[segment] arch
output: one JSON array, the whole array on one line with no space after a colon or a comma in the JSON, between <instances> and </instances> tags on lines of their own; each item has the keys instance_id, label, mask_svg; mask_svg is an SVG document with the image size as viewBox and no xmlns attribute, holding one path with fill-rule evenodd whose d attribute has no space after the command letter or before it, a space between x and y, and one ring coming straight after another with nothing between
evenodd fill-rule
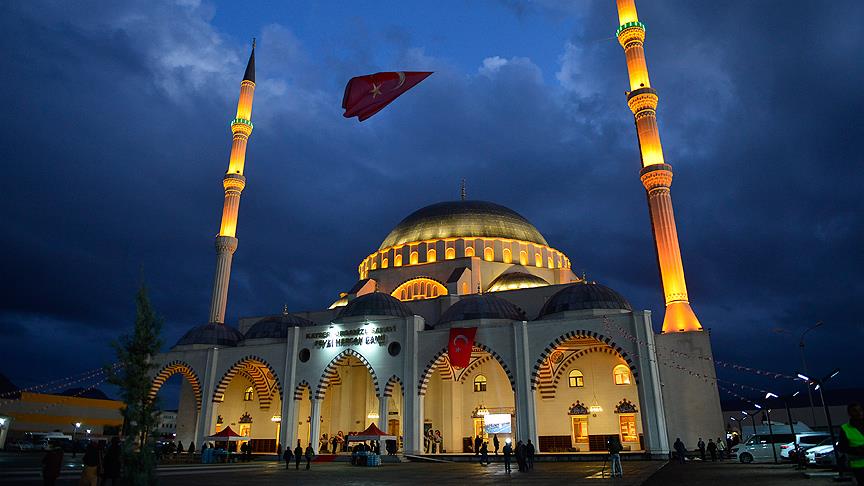
<instances>
[{"instance_id":1,"label":"arch","mask_svg":"<svg viewBox=\"0 0 864 486\"><path fill-rule=\"evenodd\" d=\"M553 387L557 387L558 384L563 376L564 371L568 369L577 359L592 353L599 352L612 355L621 358L620 354L613 349L607 346L594 346L578 351L572 354L560 365L555 374L552 381L553 383ZM622 364L618 366L627 366Z\"/></svg>"},{"instance_id":2,"label":"arch","mask_svg":"<svg viewBox=\"0 0 864 486\"><path fill-rule=\"evenodd\" d=\"M437 257L437 253L435 249L430 247L427 251L426 260L428 262L435 262Z\"/></svg>"},{"instance_id":3,"label":"arch","mask_svg":"<svg viewBox=\"0 0 864 486\"><path fill-rule=\"evenodd\" d=\"M488 246L484 248L484 253L483 257L485 261L493 261L494 259L494 249L491 247L489 247Z\"/></svg>"},{"instance_id":4,"label":"arch","mask_svg":"<svg viewBox=\"0 0 864 486\"><path fill-rule=\"evenodd\" d=\"M390 377L385 385L383 393L383 397L391 397L394 388L398 384L403 395L404 395L404 386L402 380L395 374Z\"/></svg>"},{"instance_id":5,"label":"arch","mask_svg":"<svg viewBox=\"0 0 864 486\"><path fill-rule=\"evenodd\" d=\"M532 390L536 390L540 381L540 372L544 363L557 347L572 338L585 337L591 337L606 344L610 347L601 346L596 346L596 348L613 350L620 357L625 361L633 376L635 384L639 385L638 371L633 361L624 350L608 337L592 331L582 330L573 330L561 335L544 348L534 365L531 375L531 384Z\"/></svg>"},{"instance_id":6,"label":"arch","mask_svg":"<svg viewBox=\"0 0 864 486\"><path fill-rule=\"evenodd\" d=\"M254 398L254 389L252 386L248 386L244 392L244 401L252 401Z\"/></svg>"},{"instance_id":7,"label":"arch","mask_svg":"<svg viewBox=\"0 0 864 486\"><path fill-rule=\"evenodd\" d=\"M584 387L584 374L578 369L573 368L568 374L568 383L569 387L574 388L580 388Z\"/></svg>"},{"instance_id":8,"label":"arch","mask_svg":"<svg viewBox=\"0 0 864 486\"><path fill-rule=\"evenodd\" d=\"M543 262L541 253L537 252L536 254L535 252L535 266L537 267L541 267L543 266Z\"/></svg>"},{"instance_id":9,"label":"arch","mask_svg":"<svg viewBox=\"0 0 864 486\"><path fill-rule=\"evenodd\" d=\"M301 380L295 388L294 393L294 400L297 401L302 400L304 390L309 390L311 397L311 387L306 380Z\"/></svg>"},{"instance_id":10,"label":"arch","mask_svg":"<svg viewBox=\"0 0 864 486\"><path fill-rule=\"evenodd\" d=\"M475 256L475 251L473 247L474 246L467 246L466 244L465 251L465 257L471 257Z\"/></svg>"},{"instance_id":11,"label":"arch","mask_svg":"<svg viewBox=\"0 0 864 486\"><path fill-rule=\"evenodd\" d=\"M338 376L337 367L345 360L349 357L353 357L359 360L367 369L371 375L376 395L380 394L379 380L373 368L366 358L352 349L346 349L334 357L327 366L324 371L315 391L314 399L323 400L330 385L335 376Z\"/></svg>"},{"instance_id":12,"label":"arch","mask_svg":"<svg viewBox=\"0 0 864 486\"><path fill-rule=\"evenodd\" d=\"M505 248L504 250L503 248L503 259L504 263L512 263L512 253L510 249L509 248Z\"/></svg>"},{"instance_id":13,"label":"arch","mask_svg":"<svg viewBox=\"0 0 864 486\"><path fill-rule=\"evenodd\" d=\"M447 347L444 347L431 358L426 364L421 374L418 386L418 395L425 396L429 381L433 371L437 369L436 364L442 356L446 359ZM474 346L488 353L495 358L504 371L511 385L511 389L516 393L516 386L515 379L513 374L501 356L496 352L484 344L475 341ZM467 372L462 374L467 377ZM466 371L472 366L470 364Z\"/></svg>"},{"instance_id":14,"label":"arch","mask_svg":"<svg viewBox=\"0 0 864 486\"><path fill-rule=\"evenodd\" d=\"M528 255L526 251L525 250L521 250L519 254L519 260L521 265L526 266L528 265Z\"/></svg>"},{"instance_id":15,"label":"arch","mask_svg":"<svg viewBox=\"0 0 864 486\"><path fill-rule=\"evenodd\" d=\"M402 256L401 252L394 254L394 266L397 267L401 267L402 265Z\"/></svg>"},{"instance_id":16,"label":"arch","mask_svg":"<svg viewBox=\"0 0 864 486\"><path fill-rule=\"evenodd\" d=\"M248 355L234 363L225 373L220 380L214 391L212 401L216 403L224 402L224 395L233 378L240 373L245 374L252 382L258 396L260 408L268 411L275 391L280 398L282 394L282 387L275 369L264 359L256 355ZM268 374L272 377L272 385Z\"/></svg>"},{"instance_id":17,"label":"arch","mask_svg":"<svg viewBox=\"0 0 864 486\"><path fill-rule=\"evenodd\" d=\"M448 294L447 288L442 284L436 280L426 277L418 277L407 280L398 286L390 295L402 301L418 300L423 299L435 298L439 296Z\"/></svg>"},{"instance_id":18,"label":"arch","mask_svg":"<svg viewBox=\"0 0 864 486\"><path fill-rule=\"evenodd\" d=\"M473 384L473 392L487 392L488 381L485 375L479 374L474 377Z\"/></svg>"},{"instance_id":19,"label":"arch","mask_svg":"<svg viewBox=\"0 0 864 486\"><path fill-rule=\"evenodd\" d=\"M445 260L448 260L455 259L456 253L455 248L451 247L447 247L445 251Z\"/></svg>"},{"instance_id":20,"label":"arch","mask_svg":"<svg viewBox=\"0 0 864 486\"><path fill-rule=\"evenodd\" d=\"M409 261L411 265L414 265L418 263L419 259L419 253L415 250L412 249L409 256Z\"/></svg>"},{"instance_id":21,"label":"arch","mask_svg":"<svg viewBox=\"0 0 864 486\"><path fill-rule=\"evenodd\" d=\"M381 268L384 269L388 268L389 264L389 260L386 256L382 258Z\"/></svg>"},{"instance_id":22,"label":"arch","mask_svg":"<svg viewBox=\"0 0 864 486\"><path fill-rule=\"evenodd\" d=\"M630 369L626 366L622 364L618 364L613 369L613 380L616 385L631 385L631 376Z\"/></svg>"},{"instance_id":23,"label":"arch","mask_svg":"<svg viewBox=\"0 0 864 486\"><path fill-rule=\"evenodd\" d=\"M179 373L184 376L191 386L195 397L197 410L200 411L202 402L202 389L197 375L188 363L179 360L175 360L166 364L153 378L148 396L151 401L156 397L161 386L172 376Z\"/></svg>"}]
</instances>

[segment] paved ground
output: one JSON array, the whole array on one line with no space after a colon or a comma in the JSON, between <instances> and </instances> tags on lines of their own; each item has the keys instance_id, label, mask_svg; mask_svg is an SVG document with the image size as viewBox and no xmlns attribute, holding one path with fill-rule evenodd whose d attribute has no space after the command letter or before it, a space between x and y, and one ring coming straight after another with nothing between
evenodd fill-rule
<instances>
[{"instance_id":1,"label":"paved ground","mask_svg":"<svg viewBox=\"0 0 864 486\"><path fill-rule=\"evenodd\" d=\"M737 486L741 485L776 486L798 485L805 486L823 486L837 484L854 485L854 482L836 483L832 480L828 471L815 469L808 472L816 473L816 477L809 478L789 464L754 464L746 465L733 461L718 463L690 463L682 465L677 463L669 463L644 483L644 486L665 486L669 485L680 486Z\"/></svg>"}]
</instances>

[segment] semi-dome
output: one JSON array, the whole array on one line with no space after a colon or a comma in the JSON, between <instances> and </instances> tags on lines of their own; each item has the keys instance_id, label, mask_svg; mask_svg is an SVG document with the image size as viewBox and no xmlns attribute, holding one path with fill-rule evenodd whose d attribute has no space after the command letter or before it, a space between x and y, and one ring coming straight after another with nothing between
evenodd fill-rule
<instances>
[{"instance_id":1,"label":"semi-dome","mask_svg":"<svg viewBox=\"0 0 864 486\"><path fill-rule=\"evenodd\" d=\"M379 292L372 292L358 297L352 300L345 306L340 311L337 318L368 316L381 316L406 317L414 315L413 311L405 304L399 300L387 294Z\"/></svg>"},{"instance_id":2,"label":"semi-dome","mask_svg":"<svg viewBox=\"0 0 864 486\"><path fill-rule=\"evenodd\" d=\"M542 319L557 313L568 311L575 311L595 309L604 309L632 311L632 307L626 299L617 292L608 287L596 283L580 282L568 286L554 294L544 305L539 314L538 319Z\"/></svg>"},{"instance_id":3,"label":"semi-dome","mask_svg":"<svg viewBox=\"0 0 864 486\"><path fill-rule=\"evenodd\" d=\"M514 272L501 275L493 281L488 290L492 292L531 288L550 285L547 281L540 277L532 274L521 272Z\"/></svg>"},{"instance_id":4,"label":"semi-dome","mask_svg":"<svg viewBox=\"0 0 864 486\"><path fill-rule=\"evenodd\" d=\"M280 339L284 339L288 337L291 328L312 326L316 324L311 321L284 311L282 315L267 317L255 323L245 334L245 339L259 339L263 338Z\"/></svg>"},{"instance_id":5,"label":"semi-dome","mask_svg":"<svg viewBox=\"0 0 864 486\"><path fill-rule=\"evenodd\" d=\"M442 202L424 207L414 212L401 221L388 235L381 244L379 250L408 243L430 240L461 237L502 238L523 241L548 246L547 241L529 221L511 209L494 203L482 201L465 200Z\"/></svg>"},{"instance_id":6,"label":"semi-dome","mask_svg":"<svg viewBox=\"0 0 864 486\"><path fill-rule=\"evenodd\" d=\"M441 326L449 323L461 321L484 319L492 319L525 320L524 312L512 303L504 299L488 294L476 294L465 297L450 307L441 315L436 326Z\"/></svg>"},{"instance_id":7,"label":"semi-dome","mask_svg":"<svg viewBox=\"0 0 864 486\"><path fill-rule=\"evenodd\" d=\"M182 336L175 346L200 344L205 345L228 346L235 346L245 337L236 329L224 324L218 324L210 323L191 328L183 337Z\"/></svg>"}]
</instances>

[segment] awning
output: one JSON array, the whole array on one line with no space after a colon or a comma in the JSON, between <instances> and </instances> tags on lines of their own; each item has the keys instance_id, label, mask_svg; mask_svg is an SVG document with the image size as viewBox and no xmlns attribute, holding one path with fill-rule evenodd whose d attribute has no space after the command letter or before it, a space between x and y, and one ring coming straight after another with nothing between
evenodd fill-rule
<instances>
[{"instance_id":1,"label":"awning","mask_svg":"<svg viewBox=\"0 0 864 486\"><path fill-rule=\"evenodd\" d=\"M229 441L227 442L236 441L240 441L249 440L249 436L241 436L237 434L228 426L223 430L213 435L206 437L206 440L217 441Z\"/></svg>"},{"instance_id":2,"label":"awning","mask_svg":"<svg viewBox=\"0 0 864 486\"><path fill-rule=\"evenodd\" d=\"M373 422L367 429L357 434L348 436L346 440L349 442L373 440L377 441L396 440L396 436L388 434L382 431Z\"/></svg>"}]
</instances>

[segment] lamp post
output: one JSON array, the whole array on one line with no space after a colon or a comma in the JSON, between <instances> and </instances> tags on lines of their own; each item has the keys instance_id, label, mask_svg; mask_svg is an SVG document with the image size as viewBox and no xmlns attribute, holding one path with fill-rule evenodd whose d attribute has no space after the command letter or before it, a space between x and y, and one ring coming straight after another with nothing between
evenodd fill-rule
<instances>
[{"instance_id":1,"label":"lamp post","mask_svg":"<svg viewBox=\"0 0 864 486\"><path fill-rule=\"evenodd\" d=\"M823 325L823 322L820 321L806 329L801 335L799 342L799 346L801 355L803 370L804 374L807 374L808 372L805 356L805 343L804 338L807 333ZM815 410L812 393L808 384L807 389L811 412L812 423L811 426L815 427L816 423Z\"/></svg>"},{"instance_id":2,"label":"lamp post","mask_svg":"<svg viewBox=\"0 0 864 486\"><path fill-rule=\"evenodd\" d=\"M832 447L836 458L836 438L833 430L833 426L828 406L824 399L823 389L825 384L839 374L839 368L832 371L831 373L820 379L814 379L800 373L798 375L799 378L807 382L809 392L810 385L815 385L814 390L819 391L820 397L825 414L831 440Z\"/></svg>"},{"instance_id":3,"label":"lamp post","mask_svg":"<svg viewBox=\"0 0 864 486\"><path fill-rule=\"evenodd\" d=\"M742 414L746 416L750 417L752 423L753 431L753 433L754 437L757 433L754 416L760 412L758 410L752 414L749 413L745 411L742 411ZM743 429L742 431L742 437L743 435Z\"/></svg>"},{"instance_id":4,"label":"lamp post","mask_svg":"<svg viewBox=\"0 0 864 486\"><path fill-rule=\"evenodd\" d=\"M81 426L81 422L76 422L72 424L74 426L72 436L72 457L76 457L77 447L77 445L75 441L76 434L78 430Z\"/></svg>"}]
</instances>

